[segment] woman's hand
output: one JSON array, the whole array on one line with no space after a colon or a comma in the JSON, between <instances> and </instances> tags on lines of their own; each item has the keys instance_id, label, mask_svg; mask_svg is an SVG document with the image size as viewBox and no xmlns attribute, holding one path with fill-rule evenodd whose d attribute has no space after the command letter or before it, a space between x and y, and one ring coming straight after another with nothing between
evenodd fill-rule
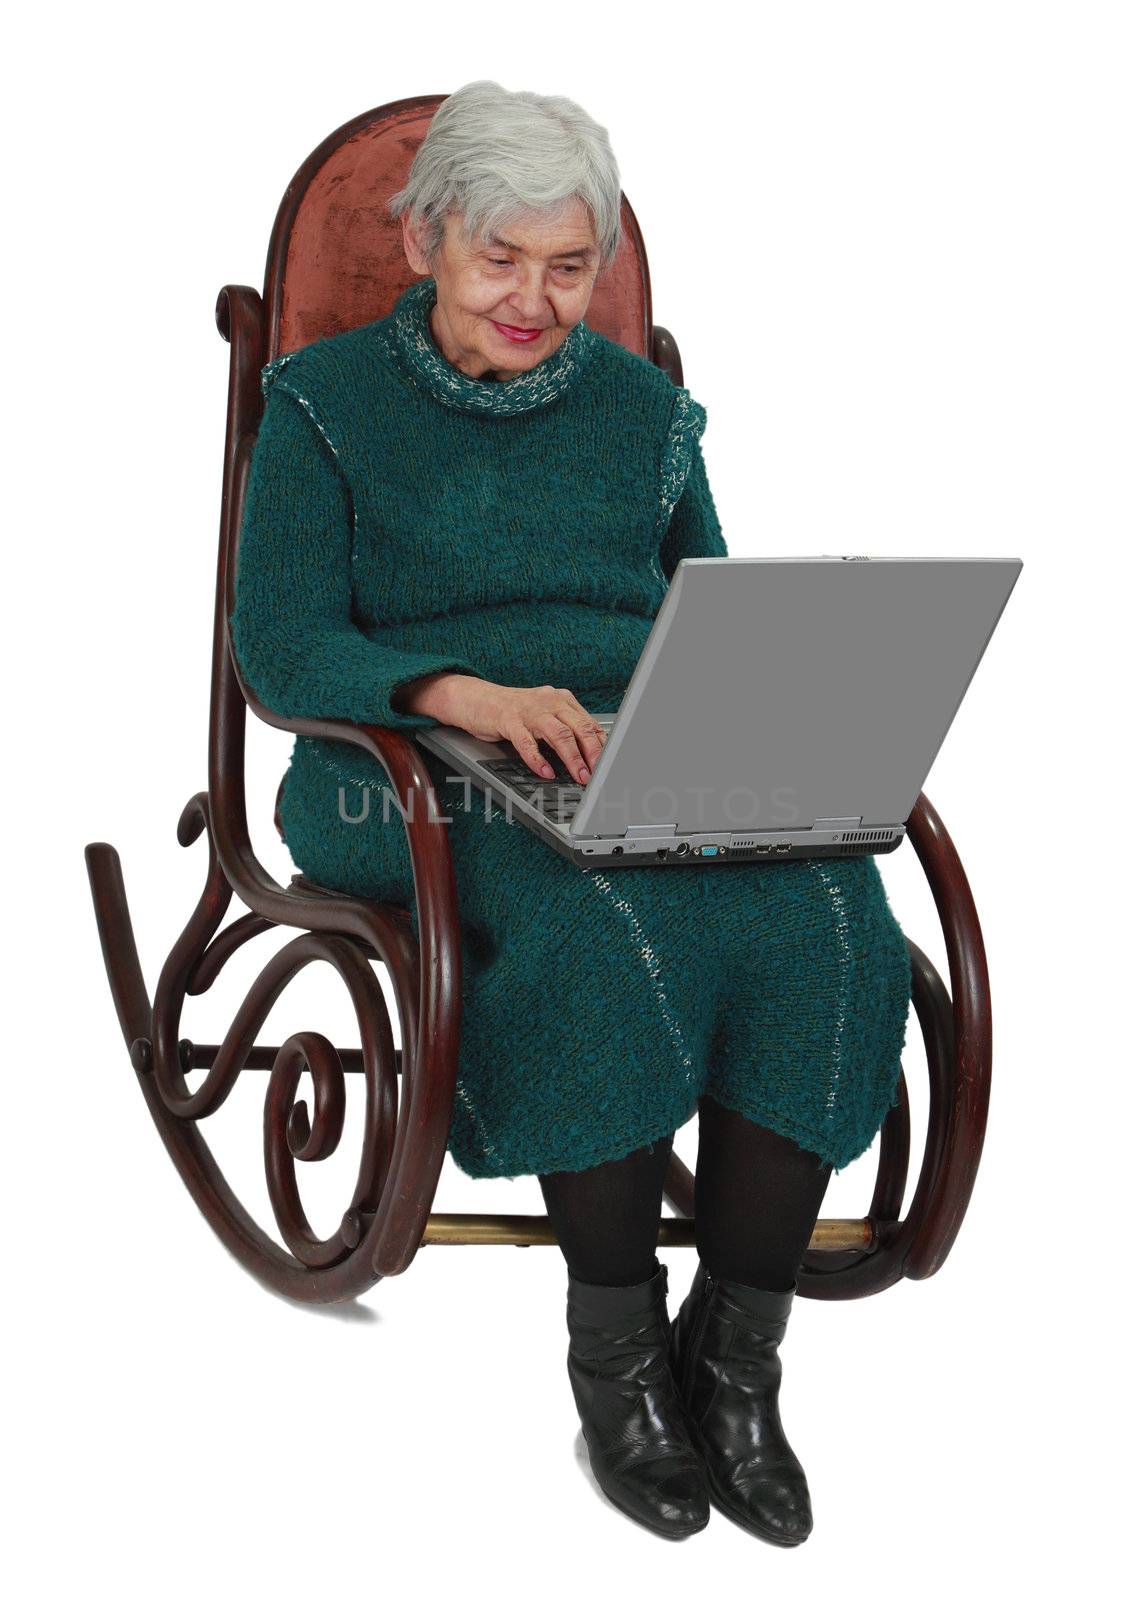
<instances>
[{"instance_id":1,"label":"woman's hand","mask_svg":"<svg viewBox=\"0 0 1130 1600\"><path fill-rule=\"evenodd\" d=\"M398 691L393 703L405 710L435 717L438 721L461 728L482 740L508 739L532 771L541 778L553 777L553 770L537 746L540 738L553 748L576 781L585 785L606 740L604 730L569 691L548 685L532 688L513 688L463 673L443 672L414 680Z\"/></svg>"}]
</instances>

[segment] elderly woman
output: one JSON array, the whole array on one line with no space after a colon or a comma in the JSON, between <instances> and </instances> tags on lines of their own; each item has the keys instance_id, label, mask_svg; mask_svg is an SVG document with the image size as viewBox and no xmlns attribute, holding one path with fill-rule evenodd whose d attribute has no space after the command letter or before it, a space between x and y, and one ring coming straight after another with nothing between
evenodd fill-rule
<instances>
[{"instance_id":1,"label":"elderly woman","mask_svg":"<svg viewBox=\"0 0 1130 1600\"><path fill-rule=\"evenodd\" d=\"M580 870L426 754L452 848L460 902L464 981L460 1063L449 1148L463 1172L487 1178L537 1173L567 1268L568 1369L596 1481L619 1508L654 1531L678 1539L704 1527L711 1502L749 1531L779 1544L798 1544L812 1528L807 1482L779 1417L780 1355L799 1268L830 1177L869 1147L896 1095L909 998L910 958L872 858L746 863L709 868ZM513 747L536 775L551 777L550 752L584 786L604 742L593 713L616 711L679 559L727 554L701 454L704 408L653 365L585 325L593 287L618 250L621 194L608 136L574 103L476 81L443 101L392 205L416 280L385 317L281 356L263 370L265 408L251 468L240 544L233 640L248 683L281 716L345 718L409 731L444 723ZM382 768L351 744L297 738L279 809L286 845L303 874L338 890L415 907L403 825ZM655 1245L673 1133L697 1112L696 1277L672 1326Z\"/></svg>"}]
</instances>

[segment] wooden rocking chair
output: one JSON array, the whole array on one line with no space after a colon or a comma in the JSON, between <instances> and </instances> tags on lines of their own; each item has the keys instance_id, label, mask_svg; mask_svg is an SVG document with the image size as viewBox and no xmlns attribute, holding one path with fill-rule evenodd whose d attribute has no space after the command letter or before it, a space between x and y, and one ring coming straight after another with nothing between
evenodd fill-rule
<instances>
[{"instance_id":1,"label":"wooden rocking chair","mask_svg":"<svg viewBox=\"0 0 1130 1600\"><path fill-rule=\"evenodd\" d=\"M302 164L283 196L269 245L264 291L227 285L217 298L217 324L231 351L211 681L208 784L185 805L176 828L182 847L207 837L207 876L199 902L163 965L152 1004L143 982L117 850L106 842L87 844L85 854L106 969L133 1069L169 1153L206 1219L243 1264L270 1286L300 1302L333 1302L359 1295L384 1276L402 1273L422 1244L554 1244L548 1217L432 1213L450 1125L459 1051L461 982L456 883L445 830L425 826L431 779L417 746L400 731L333 720L283 720L259 703L242 679L228 635L247 471L262 411L260 368L281 353L385 315L413 277L384 203L400 186L442 95L394 101L355 118L330 135ZM908 835L928 880L944 932L952 996L924 953L912 943L913 999L928 1062L929 1104L921 1171L904 1218L911 1134L906 1079L881 1131L877 1174L868 1214L860 1219L819 1220L801 1268L798 1293L827 1300L859 1296L938 1271L959 1232L978 1169L989 1101L991 1030L988 972L978 917L962 865L935 809L921 793L909 818ZM264 721L287 732L356 743L380 761L397 793L411 858L420 941L404 908L329 892L297 873L284 889L265 871L250 847L244 789L246 706ZM266 1070L265 1157L269 1196L285 1249L252 1219L225 1180L198 1126L221 1106L244 1070ZM624 197L622 248L595 291L587 321L683 382L674 336L652 323L648 265L639 225ZM345 982L359 1022L360 1049L337 1049L320 1033L300 1030L279 1046L253 1043L276 998L303 966L328 961ZM364 1074L366 1101L360 1172L337 1231L322 1239L309 1226L299 1194L296 1163L329 1157L343 1131L346 1073ZM281 926L300 930L255 978L221 1044L198 1044L180 1035L183 1001L210 988L234 951L265 930ZM686 1164L672 1154L665 1192L677 1216L660 1222L660 1245L693 1245L694 1182ZM397 1051L373 959L386 965L401 1023L402 1049ZM220 932L233 892L248 909ZM312 1078L313 1111L297 1098L306 1070Z\"/></svg>"}]
</instances>

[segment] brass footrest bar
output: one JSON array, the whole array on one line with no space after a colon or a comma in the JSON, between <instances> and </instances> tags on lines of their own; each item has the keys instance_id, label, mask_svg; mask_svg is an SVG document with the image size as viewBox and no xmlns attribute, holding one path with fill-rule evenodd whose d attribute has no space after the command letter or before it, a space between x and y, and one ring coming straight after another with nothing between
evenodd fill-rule
<instances>
[{"instance_id":1,"label":"brass footrest bar","mask_svg":"<svg viewBox=\"0 0 1130 1600\"><path fill-rule=\"evenodd\" d=\"M451 1245L469 1244L556 1245L556 1239L547 1216L484 1213L432 1213L420 1243ZM868 1250L875 1241L872 1226L868 1218L858 1219L821 1219L816 1223L809 1248L816 1250ZM695 1242L694 1219L665 1217L660 1220L658 1242L660 1246L693 1246Z\"/></svg>"}]
</instances>

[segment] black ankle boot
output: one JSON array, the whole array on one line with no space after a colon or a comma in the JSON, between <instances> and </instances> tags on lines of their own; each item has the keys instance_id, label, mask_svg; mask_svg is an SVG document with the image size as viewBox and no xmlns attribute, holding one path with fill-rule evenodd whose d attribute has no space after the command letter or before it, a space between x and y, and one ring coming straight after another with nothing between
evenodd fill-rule
<instances>
[{"instance_id":1,"label":"black ankle boot","mask_svg":"<svg viewBox=\"0 0 1130 1600\"><path fill-rule=\"evenodd\" d=\"M587 1284L568 1274L567 1321L570 1338L567 1366L595 1478L608 1498L629 1516L667 1538L683 1538L706 1527L710 1508L705 1478L676 1393L669 1363L670 1326L666 1307L667 1267L659 1264L654 1275L643 1283L626 1287Z\"/></svg>"},{"instance_id":2,"label":"black ankle boot","mask_svg":"<svg viewBox=\"0 0 1130 1600\"><path fill-rule=\"evenodd\" d=\"M782 1372L778 1351L797 1287L775 1292L711 1277L702 1261L672 1328L672 1368L692 1433L704 1460L712 1503L747 1530L781 1546L802 1543L813 1528L808 1487L803 1468L785 1437L777 1404Z\"/></svg>"}]
</instances>

